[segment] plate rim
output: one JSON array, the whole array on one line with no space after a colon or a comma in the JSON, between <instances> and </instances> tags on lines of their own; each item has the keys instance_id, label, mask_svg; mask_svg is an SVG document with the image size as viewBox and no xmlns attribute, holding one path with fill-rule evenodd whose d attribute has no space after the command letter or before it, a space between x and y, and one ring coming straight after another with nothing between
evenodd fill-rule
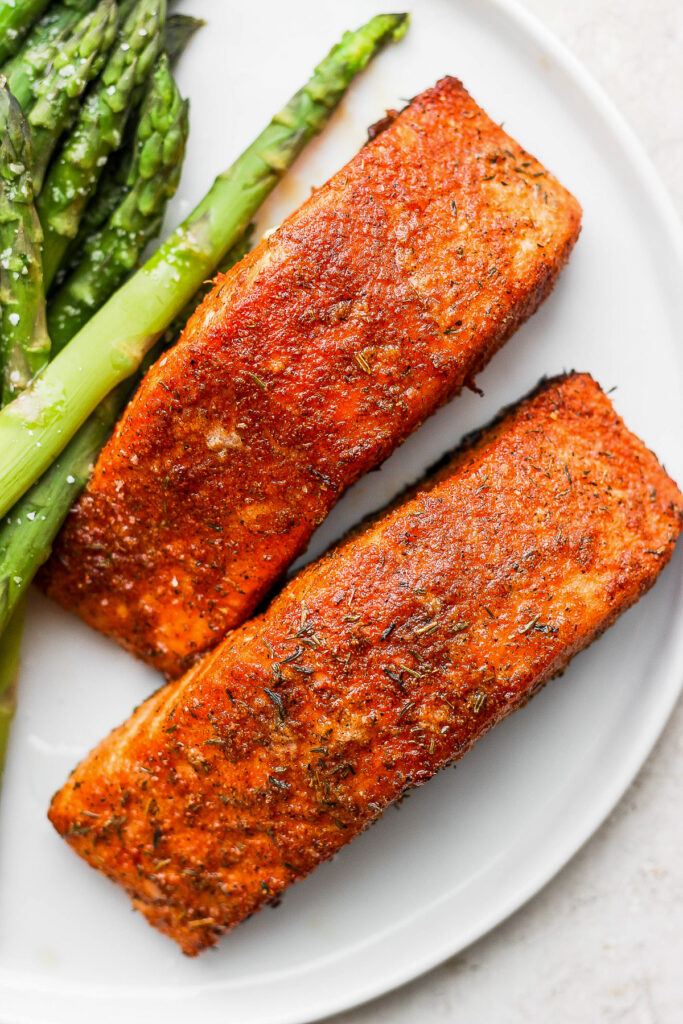
<instances>
[{"instance_id":1,"label":"plate rim","mask_svg":"<svg viewBox=\"0 0 683 1024\"><path fill-rule=\"evenodd\" d=\"M580 851L622 799L655 746L683 690L683 630L672 641L659 674L658 698L650 711L651 721L621 758L621 767L589 810L560 842L552 857L548 855L534 868L526 870L525 881L487 913L478 917L464 937L450 938L446 931L441 942L432 941L422 957L416 956L408 968L402 958L395 968L388 967L379 978L371 978L348 994L337 989L298 998L298 1004L258 1017L258 1024L306 1024L356 1007L402 987L461 952L494 929L544 889ZM485 0L484 6L504 17L512 29L518 30L551 54L557 68L579 91L605 125L624 154L657 213L660 227L683 273L683 225L669 193L639 137L609 95L566 44L536 15L519 0ZM111 1007L106 1005L102 1024L109 1021L109 1009L115 1010L117 1021L122 1010L147 1003L159 993L137 993L120 996L85 990L78 995L80 1000L112 999ZM221 985L200 983L181 992L174 991L164 1002L169 1007L169 999L182 1007L186 1000L229 994ZM40 1018L32 1011L28 1013L10 1008L10 1016L3 1016L1 1024L38 1024ZM76 996L72 987L52 986L39 988L43 999ZM26 996L26 984L6 982L0 973L0 994ZM213 1014L222 1008L194 1006L198 1011L214 1010L206 1023L220 1019ZM410 918L390 931L401 931L410 925ZM675 591L683 599L683 576ZM680 553L672 559L672 566L681 561ZM453 894L439 902L447 905ZM156 1014L146 1019L155 1024ZM162 1004L154 1009L167 1012Z\"/></svg>"}]
</instances>

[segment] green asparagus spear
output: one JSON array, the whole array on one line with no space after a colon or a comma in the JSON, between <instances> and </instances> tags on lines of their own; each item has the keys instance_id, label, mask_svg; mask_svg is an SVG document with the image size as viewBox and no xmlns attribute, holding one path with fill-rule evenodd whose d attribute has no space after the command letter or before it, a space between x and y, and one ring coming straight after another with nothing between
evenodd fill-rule
<instances>
[{"instance_id":1,"label":"green asparagus spear","mask_svg":"<svg viewBox=\"0 0 683 1024\"><path fill-rule=\"evenodd\" d=\"M34 22L48 5L49 0L24 0L20 3L15 0L0 0L0 64L16 53L20 46L22 40L29 30Z\"/></svg>"},{"instance_id":2,"label":"green asparagus spear","mask_svg":"<svg viewBox=\"0 0 683 1024\"><path fill-rule=\"evenodd\" d=\"M0 676L2 672L2 636L37 571L50 554L51 544L71 506L87 482L93 464L116 421L143 375L165 346L158 342L147 354L137 375L121 384L103 400L48 470L29 490L0 524ZM244 255L244 240L240 240L229 253L222 266L225 272Z\"/></svg>"},{"instance_id":3,"label":"green asparagus spear","mask_svg":"<svg viewBox=\"0 0 683 1024\"><path fill-rule=\"evenodd\" d=\"M135 141L139 119L131 118L127 124L122 147L110 156L99 181L97 190L83 213L77 234L67 248L59 274L64 279L67 273L77 268L82 253L91 237L104 226L122 202L129 189L127 183L134 157ZM189 16L178 14L167 17L164 46L169 62L169 67L173 69L188 43L204 22Z\"/></svg>"},{"instance_id":4,"label":"green asparagus spear","mask_svg":"<svg viewBox=\"0 0 683 1024\"><path fill-rule=\"evenodd\" d=\"M171 68L175 67L180 56L191 39L201 27L207 24L202 20L191 16L178 13L169 16L166 23L164 48L168 57Z\"/></svg>"},{"instance_id":5,"label":"green asparagus spear","mask_svg":"<svg viewBox=\"0 0 683 1024\"><path fill-rule=\"evenodd\" d=\"M18 603L0 638L0 787L2 781L10 730L16 707L16 691L19 667L21 641L25 610L25 599L21 599Z\"/></svg>"},{"instance_id":6,"label":"green asparagus spear","mask_svg":"<svg viewBox=\"0 0 683 1024\"><path fill-rule=\"evenodd\" d=\"M146 82L162 46L166 6L165 0L140 0L120 30L115 46L99 79L84 101L75 124L50 168L37 205L44 234L43 255L43 270L46 289L50 285L67 248L69 240L75 237L84 208L95 189L102 169L110 152L119 147L133 90Z\"/></svg>"},{"instance_id":7,"label":"green asparagus spear","mask_svg":"<svg viewBox=\"0 0 683 1024\"><path fill-rule=\"evenodd\" d=\"M2 368L2 385L0 391L0 404L6 404L24 389L49 358L50 342L46 328L40 247L42 235L33 200L31 169L33 154L30 132L21 108L8 89L4 78L0 77L0 364Z\"/></svg>"},{"instance_id":8,"label":"green asparagus spear","mask_svg":"<svg viewBox=\"0 0 683 1024\"><path fill-rule=\"evenodd\" d=\"M188 130L187 105L182 99L168 67L168 60L164 53L155 67L140 120L133 161L127 183L129 192L104 228L90 239L74 272L64 283L51 301L48 312L48 328L55 355L72 338L135 267L147 242L159 232L166 204L177 189Z\"/></svg>"},{"instance_id":9,"label":"green asparagus spear","mask_svg":"<svg viewBox=\"0 0 683 1024\"><path fill-rule=\"evenodd\" d=\"M118 22L118 11L114 0L102 0L95 9L81 20L77 28L57 54L46 76L38 85L35 102L27 115L34 139L34 188L39 194L50 157L63 131L69 127L79 108L81 96L89 82L99 74L115 36Z\"/></svg>"},{"instance_id":10,"label":"green asparagus spear","mask_svg":"<svg viewBox=\"0 0 683 1024\"><path fill-rule=\"evenodd\" d=\"M64 2L51 4L43 16L32 29L17 54L3 66L2 71L6 76L10 90L23 108L27 111L35 100L37 86L45 75L61 46L63 46L70 32L84 15L94 8L96 0L78 0L78 4Z\"/></svg>"},{"instance_id":11,"label":"green asparagus spear","mask_svg":"<svg viewBox=\"0 0 683 1024\"><path fill-rule=\"evenodd\" d=\"M44 370L27 391L0 413L0 515L4 515L50 464L105 395L136 370L143 357L238 238L242 237L252 216L310 138L322 128L351 81L383 44L404 34L408 15L379 15L358 31L348 33L320 64L309 81L227 171L220 175L200 204L136 274L124 284Z\"/></svg>"},{"instance_id":12,"label":"green asparagus spear","mask_svg":"<svg viewBox=\"0 0 683 1024\"><path fill-rule=\"evenodd\" d=\"M135 132L122 148L111 155L100 179L97 190L83 213L77 234L68 246L55 282L61 285L68 274L76 268L80 262L82 255L91 238L108 222L122 202L129 190L127 183L135 152L134 144L139 121L135 123Z\"/></svg>"},{"instance_id":13,"label":"green asparagus spear","mask_svg":"<svg viewBox=\"0 0 683 1024\"><path fill-rule=\"evenodd\" d=\"M51 347L45 328L45 304L40 254L41 230L34 204L31 170L33 159L32 139L23 111L9 90L5 78L0 76L0 351L3 374L0 405L14 397L30 380L47 359ZM16 704L16 686L25 603L22 598L14 607L0 638L0 786L2 777L10 727Z\"/></svg>"}]
</instances>

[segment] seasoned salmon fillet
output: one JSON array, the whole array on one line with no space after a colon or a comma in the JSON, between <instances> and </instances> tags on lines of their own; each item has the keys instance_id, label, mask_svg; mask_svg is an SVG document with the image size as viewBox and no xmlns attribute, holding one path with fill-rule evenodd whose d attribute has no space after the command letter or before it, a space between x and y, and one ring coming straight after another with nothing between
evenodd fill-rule
<instances>
[{"instance_id":1,"label":"seasoned salmon fillet","mask_svg":"<svg viewBox=\"0 0 683 1024\"><path fill-rule=\"evenodd\" d=\"M262 615L234 631L184 677L154 694L84 760L52 802L50 820L80 855L123 886L148 920L193 956L305 875L372 823L389 804L468 750L487 730L524 703L651 586L670 557L683 520L683 496L649 450L627 430L596 383L586 374L551 380L457 454L432 480L295 577Z\"/></svg>"},{"instance_id":2,"label":"seasoned salmon fillet","mask_svg":"<svg viewBox=\"0 0 683 1024\"><path fill-rule=\"evenodd\" d=\"M70 515L41 581L48 594L173 678L249 616L307 544L312 533L348 485L381 462L421 421L472 379L501 344L548 294L579 233L580 206L549 172L486 116L456 79L446 78L417 98L275 232L221 280L191 320L178 344L152 368L96 464L90 484Z\"/></svg>"}]
</instances>

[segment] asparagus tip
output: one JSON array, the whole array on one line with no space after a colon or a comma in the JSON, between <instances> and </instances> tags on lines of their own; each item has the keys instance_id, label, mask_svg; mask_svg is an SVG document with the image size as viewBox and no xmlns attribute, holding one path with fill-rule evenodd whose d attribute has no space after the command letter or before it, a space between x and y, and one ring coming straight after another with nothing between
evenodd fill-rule
<instances>
[{"instance_id":1,"label":"asparagus tip","mask_svg":"<svg viewBox=\"0 0 683 1024\"><path fill-rule=\"evenodd\" d=\"M404 36L410 24L410 12L402 12L392 15L398 20L393 32L393 39L398 40Z\"/></svg>"},{"instance_id":2,"label":"asparagus tip","mask_svg":"<svg viewBox=\"0 0 683 1024\"><path fill-rule=\"evenodd\" d=\"M390 22L386 36L387 40L397 41L404 36L409 26L410 20L410 12L395 12L393 13L381 14L377 15L371 20L370 25L374 22L386 21Z\"/></svg>"}]
</instances>

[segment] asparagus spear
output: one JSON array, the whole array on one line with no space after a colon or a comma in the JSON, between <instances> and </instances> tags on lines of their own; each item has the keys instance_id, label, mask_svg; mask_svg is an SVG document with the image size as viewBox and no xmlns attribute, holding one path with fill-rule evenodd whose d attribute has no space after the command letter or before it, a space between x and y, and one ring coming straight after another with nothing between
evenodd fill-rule
<instances>
[{"instance_id":1,"label":"asparagus spear","mask_svg":"<svg viewBox=\"0 0 683 1024\"><path fill-rule=\"evenodd\" d=\"M54 291L79 264L90 239L103 228L123 201L129 189L126 183L129 177L135 151L134 144L138 128L137 121L134 133L121 149L110 155L99 181L96 192L83 213L76 236L68 246L61 265L52 286Z\"/></svg>"},{"instance_id":2,"label":"asparagus spear","mask_svg":"<svg viewBox=\"0 0 683 1024\"><path fill-rule=\"evenodd\" d=\"M96 0L79 0L77 5L72 2L53 3L33 28L14 57L3 66L2 71L6 76L10 90L24 109L29 109L35 99L37 86L49 68L57 53L80 18L94 8Z\"/></svg>"},{"instance_id":3,"label":"asparagus spear","mask_svg":"<svg viewBox=\"0 0 683 1024\"><path fill-rule=\"evenodd\" d=\"M164 47L171 67L175 67L177 61L191 39L201 27L207 24L202 20L191 16L178 13L169 16L166 23Z\"/></svg>"},{"instance_id":4,"label":"asparagus spear","mask_svg":"<svg viewBox=\"0 0 683 1024\"><path fill-rule=\"evenodd\" d=\"M47 362L50 350L50 340L46 331L45 308L40 249L42 235L33 200L31 173L33 154L30 132L21 108L7 87L5 80L0 75L0 364L2 368L1 405L11 401Z\"/></svg>"},{"instance_id":5,"label":"asparagus spear","mask_svg":"<svg viewBox=\"0 0 683 1024\"><path fill-rule=\"evenodd\" d=\"M33 159L31 134L20 106L9 90L5 78L0 76L0 351L2 357L3 375L0 405L9 400L26 385L48 357L50 344L45 328L45 304L40 255L41 229L33 201L33 190L30 170ZM2 777L10 727L16 704L16 687L24 613L24 599L15 606L0 639L0 786Z\"/></svg>"},{"instance_id":6,"label":"asparagus spear","mask_svg":"<svg viewBox=\"0 0 683 1024\"><path fill-rule=\"evenodd\" d=\"M49 555L52 542L71 506L87 482L93 464L117 419L143 375L165 346L158 341L147 354L137 375L119 385L100 404L47 471L28 491L0 524L0 675L2 671L2 648L3 630L7 629L36 572ZM226 271L244 255L245 243L241 239L230 252L223 265ZM0 709L0 731L2 713Z\"/></svg>"},{"instance_id":7,"label":"asparagus spear","mask_svg":"<svg viewBox=\"0 0 683 1024\"><path fill-rule=\"evenodd\" d=\"M21 641L25 610L25 599L21 599L0 638L0 786L1 786L11 723L14 716L16 705L16 690L19 667Z\"/></svg>"},{"instance_id":8,"label":"asparagus spear","mask_svg":"<svg viewBox=\"0 0 683 1024\"><path fill-rule=\"evenodd\" d=\"M23 38L29 30L34 21L39 17L48 4L50 0L24 0L20 3L15 0L0 0L0 64L16 53L20 46Z\"/></svg>"},{"instance_id":9,"label":"asparagus spear","mask_svg":"<svg viewBox=\"0 0 683 1024\"><path fill-rule=\"evenodd\" d=\"M309 81L225 173L220 174L201 203L137 273L100 309L24 393L0 413L0 515L4 515L49 465L104 396L138 367L143 357L238 238L242 236L252 216L311 137L323 127L351 81L385 42L401 37L407 28L407 14L377 16L356 32L348 32L317 68Z\"/></svg>"},{"instance_id":10,"label":"asparagus spear","mask_svg":"<svg viewBox=\"0 0 683 1024\"><path fill-rule=\"evenodd\" d=\"M38 211L44 233L43 256L43 270L46 288L51 283L67 248L69 240L75 236L84 209L97 184L102 169L110 152L119 146L133 90L146 82L162 45L166 6L165 0L141 0L134 7L118 35L116 44L99 79L81 106L76 123L51 166L38 201Z\"/></svg>"},{"instance_id":11,"label":"asparagus spear","mask_svg":"<svg viewBox=\"0 0 683 1024\"><path fill-rule=\"evenodd\" d=\"M158 234L166 204L177 189L188 130L187 105L182 99L168 67L167 56L162 55L155 68L140 120L136 141L134 158L127 181L128 190L123 201L104 228L89 239L76 270L64 283L49 304L48 327L54 354L60 351L125 279L137 263L141 253L149 240Z\"/></svg>"},{"instance_id":12,"label":"asparagus spear","mask_svg":"<svg viewBox=\"0 0 683 1024\"><path fill-rule=\"evenodd\" d=\"M118 11L114 0L102 0L93 11L82 18L74 32L57 54L46 76L38 85L35 102L28 113L28 119L34 138L34 188L39 194L47 166L53 151L63 131L68 128L79 108L81 96L89 82L99 74L116 33L118 18Z\"/></svg>"},{"instance_id":13,"label":"asparagus spear","mask_svg":"<svg viewBox=\"0 0 683 1024\"><path fill-rule=\"evenodd\" d=\"M135 151L135 140L140 118L127 122L123 146L110 156L99 181L97 191L87 206L82 216L77 234L67 249L62 266L67 272L75 269L80 261L80 256L92 235L104 226L122 202L129 189L126 183L129 177ZM169 67L173 69L188 43L204 22L189 16L179 14L170 16L166 22L164 47L169 61ZM63 280L66 275L61 267L59 273Z\"/></svg>"}]
</instances>

